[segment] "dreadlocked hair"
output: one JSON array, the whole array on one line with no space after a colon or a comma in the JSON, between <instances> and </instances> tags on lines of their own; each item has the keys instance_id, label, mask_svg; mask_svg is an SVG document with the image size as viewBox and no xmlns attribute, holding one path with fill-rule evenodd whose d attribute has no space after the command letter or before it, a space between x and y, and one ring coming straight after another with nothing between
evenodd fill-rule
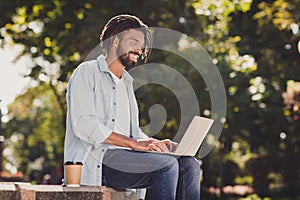
<instances>
[{"instance_id":1,"label":"dreadlocked hair","mask_svg":"<svg viewBox=\"0 0 300 200\"><path fill-rule=\"evenodd\" d=\"M150 31L147 25L142 22L138 17L130 15L124 14L122 14L114 17L108 21L100 35L100 43L104 49L104 53L107 54L108 53L117 34L121 33L129 29L136 29L143 32L144 34L144 46L142 50L142 54L141 56L142 60L144 60L145 64L148 60L149 56L151 52L152 44L152 36Z\"/></svg>"}]
</instances>

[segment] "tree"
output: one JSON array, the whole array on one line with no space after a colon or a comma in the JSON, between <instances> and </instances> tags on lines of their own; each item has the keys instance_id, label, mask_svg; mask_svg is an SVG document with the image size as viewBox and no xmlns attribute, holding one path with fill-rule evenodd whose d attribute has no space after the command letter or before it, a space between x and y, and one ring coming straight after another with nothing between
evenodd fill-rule
<instances>
[{"instance_id":1,"label":"tree","mask_svg":"<svg viewBox=\"0 0 300 200\"><path fill-rule=\"evenodd\" d=\"M5 8L0 15L3 19L1 33L2 37L11 37L13 41L25 45L22 53L31 55L33 62L32 70L28 75L45 89L40 92L50 96L51 101L45 101L39 112L48 113L50 116L37 119L37 113L24 117L21 121L13 106L11 121L6 125L12 132L16 131L26 138L37 137L40 131L48 134L42 137L47 140L50 126L42 125L50 121L57 127L63 127L66 113L65 98L65 86L72 72L76 67L98 43L99 34L105 22L116 14L125 13L139 15L148 25L173 29L185 33L203 45L212 57L222 75L227 92L228 110L223 132L213 151L204 160L204 186L214 185L220 187L229 184L248 184L254 186L262 196L267 196L272 189L285 185L290 195L296 194L295 188L299 186L299 130L298 113L286 106L282 94L286 91L287 83L299 82L298 53L296 45L299 39L299 13L296 8L300 8L300 1L277 0L273 1L231 1L227 0L215 1L197 1L187 0L161 1L157 0L151 1L101 1L101 4L94 0L78 2L52 0L50 1L23 1L8 3L4 2L0 3ZM178 105L172 93L164 88L150 85L136 91L141 112L141 125L149 123L148 111L152 104L159 103L165 106L170 115L162 132L157 137L171 136L177 131L180 114L177 110L171 108ZM205 84L198 82L199 78L190 69L189 64L175 56L164 52L154 51L150 61L170 65L189 78L196 92L205 90ZM210 106L207 93L196 94L201 103L201 110L209 116ZM45 140L32 139L34 143L48 159L48 150L43 148ZM50 112L54 107L60 110L61 117L52 118L56 113ZM33 97L34 92L29 90L25 95L18 97L27 99L30 93ZM27 108L37 108L31 102ZM62 144L57 141L57 145L62 149ZM192 49L186 47L185 52ZM261 167L265 171L257 171ZM236 170L229 173L229 169Z\"/></svg>"},{"instance_id":2,"label":"tree","mask_svg":"<svg viewBox=\"0 0 300 200\"><path fill-rule=\"evenodd\" d=\"M64 128L60 122L64 115L60 111L58 103L55 100L55 96L49 86L44 84L29 89L23 94L18 96L14 102L9 107L9 116L11 119L5 126L5 137L8 138L7 143L8 143L7 147L13 151L15 156L9 159L13 166L16 165L20 171L24 172L24 174L30 176L33 170L41 171L41 175L48 173L50 174L52 169L58 165L62 166L62 159L64 136ZM52 177L52 181L59 184L62 177ZM39 166L33 166L35 161L42 161ZM34 181L40 182L37 176Z\"/></svg>"},{"instance_id":3,"label":"tree","mask_svg":"<svg viewBox=\"0 0 300 200\"><path fill-rule=\"evenodd\" d=\"M241 51L254 55L259 66L256 77L260 77L261 82L264 86L265 90L262 94L262 98L253 105L257 113L253 116L257 119L252 127L260 126L253 133L253 138L262 138L251 145L254 151L265 151L272 156L277 154L278 164L272 167L278 166L283 177L290 194L295 194L298 183L299 171L299 163L294 161L300 159L297 154L299 143L299 137L297 134L299 127L297 119L297 114L293 114L284 109L284 104L282 96L286 89L288 80L299 80L298 73L299 75L298 61L299 53L297 50L297 39L300 33L296 31L299 23L299 14L296 8L300 6L299 1L289 1L279 0L274 2L260 1L255 2L252 11L243 16L238 15L235 19L235 24L239 24L243 22L244 26L235 29L237 34L245 35L244 39L241 43ZM260 142L270 140L269 144ZM279 163L282 158L286 164Z\"/></svg>"}]
</instances>

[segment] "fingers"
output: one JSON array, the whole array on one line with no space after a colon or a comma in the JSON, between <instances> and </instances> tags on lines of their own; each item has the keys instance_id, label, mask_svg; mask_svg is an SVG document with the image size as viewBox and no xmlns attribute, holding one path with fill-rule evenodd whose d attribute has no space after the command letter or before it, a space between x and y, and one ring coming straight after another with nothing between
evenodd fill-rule
<instances>
[{"instance_id":1,"label":"fingers","mask_svg":"<svg viewBox=\"0 0 300 200\"><path fill-rule=\"evenodd\" d=\"M150 150L153 151L162 152L162 150L155 144L151 143L150 145L149 143Z\"/></svg>"},{"instance_id":2,"label":"fingers","mask_svg":"<svg viewBox=\"0 0 300 200\"><path fill-rule=\"evenodd\" d=\"M153 142L148 140L149 139L138 139L135 144L133 148L133 149L138 150L150 150L154 149L149 145Z\"/></svg>"},{"instance_id":3,"label":"fingers","mask_svg":"<svg viewBox=\"0 0 300 200\"><path fill-rule=\"evenodd\" d=\"M160 141L163 142L165 144L169 144L174 143L169 139L165 139Z\"/></svg>"},{"instance_id":4,"label":"fingers","mask_svg":"<svg viewBox=\"0 0 300 200\"><path fill-rule=\"evenodd\" d=\"M178 143L174 142L173 142L169 144L169 148L171 152L175 152L178 146Z\"/></svg>"},{"instance_id":5,"label":"fingers","mask_svg":"<svg viewBox=\"0 0 300 200\"><path fill-rule=\"evenodd\" d=\"M166 144L164 142L160 141L154 141L156 142L152 142L152 143L148 145L152 148L152 150L160 152L169 152L169 149L168 149Z\"/></svg>"},{"instance_id":6,"label":"fingers","mask_svg":"<svg viewBox=\"0 0 300 200\"><path fill-rule=\"evenodd\" d=\"M173 150L175 146L173 145L178 144L173 142L170 139L158 140L154 138L148 138L146 139L138 139L137 141L139 145L138 145L137 149L143 149L160 152L170 152L170 150Z\"/></svg>"}]
</instances>

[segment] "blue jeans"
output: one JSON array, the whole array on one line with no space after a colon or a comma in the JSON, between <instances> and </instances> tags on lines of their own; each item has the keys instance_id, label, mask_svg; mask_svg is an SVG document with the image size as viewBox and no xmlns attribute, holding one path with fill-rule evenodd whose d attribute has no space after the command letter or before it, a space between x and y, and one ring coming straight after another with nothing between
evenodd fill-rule
<instances>
[{"instance_id":1,"label":"blue jeans","mask_svg":"<svg viewBox=\"0 0 300 200\"><path fill-rule=\"evenodd\" d=\"M111 149L106 152L104 156L102 172L103 185L114 188L119 189L151 188L149 196L153 200L200 200L200 163L195 158L184 156L178 158L171 155L141 152L118 149Z\"/></svg>"}]
</instances>

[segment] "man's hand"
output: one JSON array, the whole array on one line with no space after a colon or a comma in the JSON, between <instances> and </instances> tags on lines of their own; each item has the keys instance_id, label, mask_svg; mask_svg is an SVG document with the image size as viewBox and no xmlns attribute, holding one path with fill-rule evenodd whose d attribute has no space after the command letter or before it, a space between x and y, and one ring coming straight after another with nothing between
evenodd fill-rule
<instances>
[{"instance_id":1,"label":"man's hand","mask_svg":"<svg viewBox=\"0 0 300 200\"><path fill-rule=\"evenodd\" d=\"M173 142L169 139L162 140L158 140L154 138L140 139L133 139L118 133L112 132L108 138L103 142L107 144L112 144L117 146L128 147L129 147L135 150L146 150L161 152L174 152L177 146L177 143Z\"/></svg>"},{"instance_id":2,"label":"man's hand","mask_svg":"<svg viewBox=\"0 0 300 200\"><path fill-rule=\"evenodd\" d=\"M132 143L132 147L131 148L138 150L147 150L161 152L168 152L172 151L177 144L168 139L162 140L158 140L153 138L149 138L147 139L139 139ZM169 147L171 148L168 148Z\"/></svg>"},{"instance_id":3,"label":"man's hand","mask_svg":"<svg viewBox=\"0 0 300 200\"><path fill-rule=\"evenodd\" d=\"M164 142L167 146L168 150L171 152L175 152L176 148L177 150L178 144L179 143L174 142L169 139L166 139L161 141Z\"/></svg>"}]
</instances>

